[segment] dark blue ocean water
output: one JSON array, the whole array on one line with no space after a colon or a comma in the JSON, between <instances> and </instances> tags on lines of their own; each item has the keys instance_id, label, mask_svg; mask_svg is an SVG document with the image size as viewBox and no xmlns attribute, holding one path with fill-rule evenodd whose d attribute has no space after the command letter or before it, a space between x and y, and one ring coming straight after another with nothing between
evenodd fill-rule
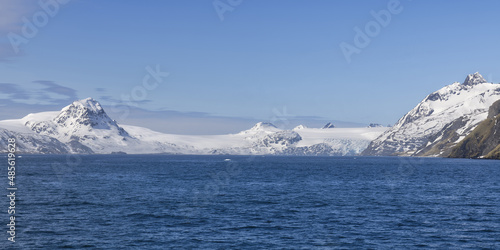
<instances>
[{"instance_id":1,"label":"dark blue ocean water","mask_svg":"<svg viewBox=\"0 0 500 250\"><path fill-rule=\"evenodd\" d=\"M452 249L465 248L500 249L500 161L417 158L335 157L256 157L234 156L104 156L25 156L17 161L17 166L16 243L8 243L5 225L0 247L17 249L95 248L108 249L179 249L189 248L212 249L288 249L313 248L322 249L343 248L347 249L428 248ZM6 189L3 193L0 206L2 224L8 224ZM2 186L7 188L6 167L2 179Z\"/></svg>"}]
</instances>

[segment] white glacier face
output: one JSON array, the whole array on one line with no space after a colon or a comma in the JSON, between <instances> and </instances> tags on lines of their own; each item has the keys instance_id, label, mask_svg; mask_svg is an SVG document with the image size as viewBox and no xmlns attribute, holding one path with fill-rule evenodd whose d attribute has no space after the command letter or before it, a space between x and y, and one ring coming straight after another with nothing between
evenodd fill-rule
<instances>
[{"instance_id":1,"label":"white glacier face","mask_svg":"<svg viewBox=\"0 0 500 250\"><path fill-rule=\"evenodd\" d=\"M486 82L478 72L467 76L463 84L456 82L430 94L414 108L405 115L391 128L371 143L364 153L368 155L413 155L436 156L445 156L450 146L456 144L462 139L483 120L486 119L489 107L496 101L500 99L500 85Z\"/></svg>"},{"instance_id":2,"label":"white glacier face","mask_svg":"<svg viewBox=\"0 0 500 250\"><path fill-rule=\"evenodd\" d=\"M99 103L91 98L82 100L76 101L57 112L46 112L30 114L19 120L12 120L0 121L0 136L5 137L12 136L21 138L24 143L21 148L23 153L61 153L106 154L116 152L123 152L131 154L165 153L170 154L248 154L301 155L354 155L360 152L375 138L388 128L335 128L327 129L300 127L293 130L282 130L270 123L260 122L249 129L236 134L218 135L180 135L159 133L146 128L124 125L119 125L107 115ZM5 151L3 146L0 150Z\"/></svg>"}]
</instances>

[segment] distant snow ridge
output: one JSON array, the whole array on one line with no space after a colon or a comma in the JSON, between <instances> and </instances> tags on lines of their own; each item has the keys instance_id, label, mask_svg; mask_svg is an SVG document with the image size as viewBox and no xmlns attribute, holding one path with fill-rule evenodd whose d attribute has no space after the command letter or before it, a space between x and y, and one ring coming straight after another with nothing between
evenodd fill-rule
<instances>
[{"instance_id":1,"label":"distant snow ridge","mask_svg":"<svg viewBox=\"0 0 500 250\"><path fill-rule=\"evenodd\" d=\"M260 122L256 124L250 129L250 131L261 132L272 132L281 131L276 126L271 123L264 122Z\"/></svg>"},{"instance_id":2,"label":"distant snow ridge","mask_svg":"<svg viewBox=\"0 0 500 250\"><path fill-rule=\"evenodd\" d=\"M308 127L304 125L299 125L294 128L292 129L295 130L300 130L305 129Z\"/></svg>"},{"instance_id":3,"label":"distant snow ridge","mask_svg":"<svg viewBox=\"0 0 500 250\"><path fill-rule=\"evenodd\" d=\"M323 128L324 129L336 128L334 127L336 126L332 123L330 122L326 124Z\"/></svg>"},{"instance_id":4,"label":"distant snow ridge","mask_svg":"<svg viewBox=\"0 0 500 250\"><path fill-rule=\"evenodd\" d=\"M430 94L413 109L405 115L392 127L371 143L363 153L365 155L393 155L416 156L446 156L451 152L451 148L459 142L483 120L487 117L489 108L496 100L500 99L500 85L487 82L478 72L467 76L462 84L456 82Z\"/></svg>"},{"instance_id":5,"label":"distant snow ridge","mask_svg":"<svg viewBox=\"0 0 500 250\"><path fill-rule=\"evenodd\" d=\"M0 137L5 139L12 136L18 139L20 152L24 153L47 154L64 154L68 153L85 154L102 154L119 153L140 154L155 153L178 154L228 154L243 155L254 154L261 155L265 154L282 155L348 155L360 153L367 146L369 142L382 133L385 129L372 128L334 129L319 129L300 126L293 130L282 130L270 123L260 122L249 129L236 134L220 135L176 135L159 133L146 128L126 125L120 125L109 117L99 103L91 97L83 100L76 101L57 112L46 112L30 114L19 120L12 120L0 121ZM0 143L0 151L6 152L6 145Z\"/></svg>"},{"instance_id":6,"label":"distant snow ridge","mask_svg":"<svg viewBox=\"0 0 500 250\"><path fill-rule=\"evenodd\" d=\"M371 128L379 127L383 127L383 125L376 123L371 123L367 126Z\"/></svg>"}]
</instances>

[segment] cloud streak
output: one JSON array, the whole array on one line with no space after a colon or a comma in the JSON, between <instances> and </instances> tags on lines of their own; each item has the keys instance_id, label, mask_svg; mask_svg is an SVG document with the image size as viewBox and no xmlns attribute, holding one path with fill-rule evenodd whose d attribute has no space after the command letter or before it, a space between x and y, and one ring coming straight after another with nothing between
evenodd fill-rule
<instances>
[{"instance_id":1,"label":"cloud streak","mask_svg":"<svg viewBox=\"0 0 500 250\"><path fill-rule=\"evenodd\" d=\"M78 99L77 95L77 91L74 89L57 84L51 81L36 81L34 82L42 85L46 87L41 90L47 93L57 94L58 95L65 96L67 101L72 101Z\"/></svg>"},{"instance_id":2,"label":"cloud streak","mask_svg":"<svg viewBox=\"0 0 500 250\"><path fill-rule=\"evenodd\" d=\"M5 95L10 99L15 99L26 100L30 99L30 96L25 89L16 84L8 83L0 83L0 93L1 93Z\"/></svg>"},{"instance_id":3,"label":"cloud streak","mask_svg":"<svg viewBox=\"0 0 500 250\"><path fill-rule=\"evenodd\" d=\"M78 99L77 90L56 83L51 81L38 80L33 82L27 89L19 84L7 83L0 83L0 100L13 102L19 104L55 105L62 104L66 105L71 102Z\"/></svg>"}]
</instances>

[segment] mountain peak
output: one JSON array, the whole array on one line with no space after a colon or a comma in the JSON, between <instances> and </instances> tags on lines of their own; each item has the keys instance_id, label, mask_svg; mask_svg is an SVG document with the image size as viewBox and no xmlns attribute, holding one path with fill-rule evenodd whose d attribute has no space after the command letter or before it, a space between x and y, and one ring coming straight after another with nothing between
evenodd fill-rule
<instances>
[{"instance_id":1,"label":"mountain peak","mask_svg":"<svg viewBox=\"0 0 500 250\"><path fill-rule=\"evenodd\" d=\"M58 116L54 118L54 122L66 126L73 126L77 124L88 126L88 125L95 128L108 128L111 126L116 126L116 122L111 119L105 112L100 103L92 98L85 98L87 99L79 100L75 101L71 104L62 109Z\"/></svg>"},{"instance_id":2,"label":"mountain peak","mask_svg":"<svg viewBox=\"0 0 500 250\"><path fill-rule=\"evenodd\" d=\"M39 134L53 136L62 141L74 141L70 146L73 150L87 150L85 146L78 144L86 140L92 141L100 139L121 140L126 138L124 137L129 137L128 133L106 114L104 110L98 102L91 98L76 101L65 107L59 112L46 112L38 114L32 114L23 118L24 125L28 127L33 131Z\"/></svg>"},{"instance_id":3,"label":"mountain peak","mask_svg":"<svg viewBox=\"0 0 500 250\"><path fill-rule=\"evenodd\" d=\"M468 75L462 85L471 86L479 84L488 82L483 78L483 76L477 72L476 73Z\"/></svg>"},{"instance_id":4,"label":"mountain peak","mask_svg":"<svg viewBox=\"0 0 500 250\"><path fill-rule=\"evenodd\" d=\"M329 122L322 128L325 129L335 128L335 125L333 123Z\"/></svg>"},{"instance_id":5,"label":"mountain peak","mask_svg":"<svg viewBox=\"0 0 500 250\"><path fill-rule=\"evenodd\" d=\"M72 106L85 108L87 109L94 112L101 112L103 109L98 101L90 97L85 99L75 101L71 104L74 105Z\"/></svg>"},{"instance_id":6,"label":"mountain peak","mask_svg":"<svg viewBox=\"0 0 500 250\"><path fill-rule=\"evenodd\" d=\"M250 130L257 131L273 130L277 129L277 127L271 123L265 122L259 122L253 126Z\"/></svg>"},{"instance_id":7,"label":"mountain peak","mask_svg":"<svg viewBox=\"0 0 500 250\"><path fill-rule=\"evenodd\" d=\"M308 127L306 126L301 124L301 125L296 126L293 130L300 130L305 129Z\"/></svg>"},{"instance_id":8,"label":"mountain peak","mask_svg":"<svg viewBox=\"0 0 500 250\"><path fill-rule=\"evenodd\" d=\"M281 130L271 123L265 122L259 122L256 124L251 128L247 130L241 131L240 134L252 134L250 135L265 133L272 133L276 132L281 131Z\"/></svg>"}]
</instances>

